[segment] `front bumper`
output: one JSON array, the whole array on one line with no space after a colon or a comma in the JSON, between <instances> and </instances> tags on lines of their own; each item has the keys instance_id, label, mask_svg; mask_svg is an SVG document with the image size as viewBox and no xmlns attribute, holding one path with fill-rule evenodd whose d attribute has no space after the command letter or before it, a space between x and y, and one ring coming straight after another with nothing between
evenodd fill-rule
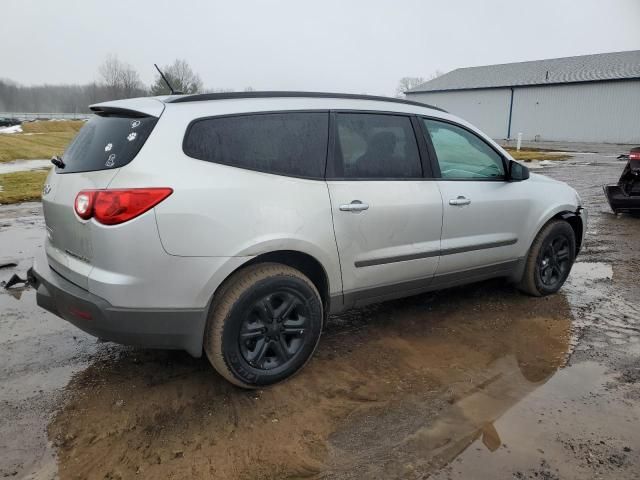
<instances>
[{"instance_id":1,"label":"front bumper","mask_svg":"<svg viewBox=\"0 0 640 480\"><path fill-rule=\"evenodd\" d=\"M85 332L102 339L124 344L156 348L185 350L196 358L202 355L202 344L207 315L207 309L139 309L114 307L105 300L85 290L70 282L50 268L43 254L34 261L34 266L29 271L29 277L37 291L36 298L39 306L68 321Z\"/></svg>"},{"instance_id":2,"label":"front bumper","mask_svg":"<svg viewBox=\"0 0 640 480\"><path fill-rule=\"evenodd\" d=\"M584 207L579 207L578 212L581 218L582 224L582 237L580 243L580 244L581 249L584 245L584 241L585 241L588 224L589 219L588 212Z\"/></svg>"}]
</instances>

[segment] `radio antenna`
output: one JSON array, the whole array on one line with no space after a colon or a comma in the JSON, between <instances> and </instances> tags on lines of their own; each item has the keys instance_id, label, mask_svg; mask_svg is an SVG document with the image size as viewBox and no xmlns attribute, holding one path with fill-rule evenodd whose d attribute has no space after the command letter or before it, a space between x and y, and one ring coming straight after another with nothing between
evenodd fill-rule
<instances>
[{"instance_id":1,"label":"radio antenna","mask_svg":"<svg viewBox=\"0 0 640 480\"><path fill-rule=\"evenodd\" d=\"M174 89L166 77L158 66L154 62L154 67L156 68L159 73L161 77L168 87L170 91L170 94L173 95L182 94L182 92L176 91Z\"/></svg>"}]
</instances>

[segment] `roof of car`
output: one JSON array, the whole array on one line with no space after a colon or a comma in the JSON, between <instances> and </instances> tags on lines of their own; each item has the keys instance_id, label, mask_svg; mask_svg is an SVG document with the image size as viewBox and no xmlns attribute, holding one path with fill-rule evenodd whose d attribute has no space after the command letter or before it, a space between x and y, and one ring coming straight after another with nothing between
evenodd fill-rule
<instances>
[{"instance_id":1,"label":"roof of car","mask_svg":"<svg viewBox=\"0 0 640 480\"><path fill-rule=\"evenodd\" d=\"M246 92L234 92L181 95L174 95L162 98L165 103L180 103L219 100L257 98L331 98L342 99L365 100L398 103L428 108L444 112L446 111L438 107L419 102L396 98L379 96L341 93L311 92L285 91L250 91Z\"/></svg>"}]
</instances>

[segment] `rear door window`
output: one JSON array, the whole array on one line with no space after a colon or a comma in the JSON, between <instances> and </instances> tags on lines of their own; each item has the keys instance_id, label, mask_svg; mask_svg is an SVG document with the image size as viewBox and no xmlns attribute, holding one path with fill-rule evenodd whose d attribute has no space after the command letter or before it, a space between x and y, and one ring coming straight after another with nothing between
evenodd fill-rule
<instances>
[{"instance_id":1,"label":"rear door window","mask_svg":"<svg viewBox=\"0 0 640 480\"><path fill-rule=\"evenodd\" d=\"M195 121L188 130L183 145L184 152L192 158L243 168L276 174L320 179L324 177L328 136L328 112L283 112L279 113L257 114L203 119Z\"/></svg>"},{"instance_id":2,"label":"rear door window","mask_svg":"<svg viewBox=\"0 0 640 480\"><path fill-rule=\"evenodd\" d=\"M416 139L410 118L406 116L384 114L348 113L337 113L336 118L336 137L333 168L336 170L328 176L339 178L376 179L402 179L422 177L422 169Z\"/></svg>"},{"instance_id":3,"label":"rear door window","mask_svg":"<svg viewBox=\"0 0 640 480\"><path fill-rule=\"evenodd\" d=\"M157 118L151 117L101 116L96 115L86 123L64 153L62 159L65 164L65 168L55 170L60 174L105 170L121 167L132 161L143 145L157 122Z\"/></svg>"}]
</instances>

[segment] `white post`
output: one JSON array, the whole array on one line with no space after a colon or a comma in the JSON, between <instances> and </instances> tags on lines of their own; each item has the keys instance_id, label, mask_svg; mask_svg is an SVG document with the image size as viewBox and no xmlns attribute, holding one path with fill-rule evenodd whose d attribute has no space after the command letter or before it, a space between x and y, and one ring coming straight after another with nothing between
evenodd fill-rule
<instances>
[{"instance_id":1,"label":"white post","mask_svg":"<svg viewBox=\"0 0 640 480\"><path fill-rule=\"evenodd\" d=\"M521 147L522 139L522 133L518 133L517 138L517 151L520 151Z\"/></svg>"}]
</instances>

